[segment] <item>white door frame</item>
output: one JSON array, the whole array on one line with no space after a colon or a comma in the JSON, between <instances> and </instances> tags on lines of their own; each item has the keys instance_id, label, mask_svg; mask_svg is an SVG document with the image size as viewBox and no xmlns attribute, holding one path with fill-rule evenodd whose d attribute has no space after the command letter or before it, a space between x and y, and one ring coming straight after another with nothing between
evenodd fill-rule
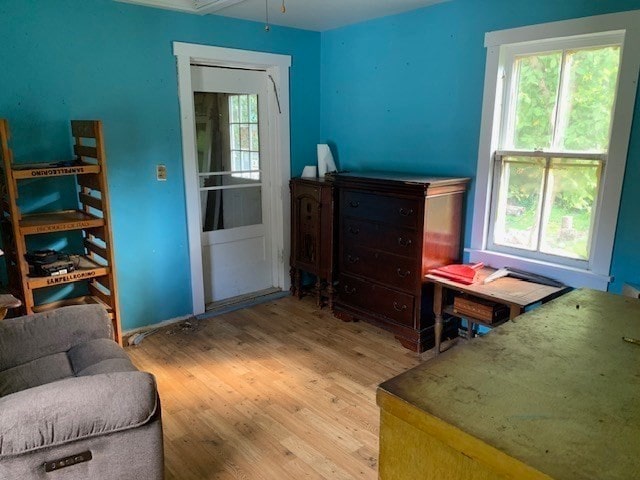
<instances>
[{"instance_id":1,"label":"white door frame","mask_svg":"<svg viewBox=\"0 0 640 480\"><path fill-rule=\"evenodd\" d=\"M205 312L203 269L201 239L201 225L197 165L196 139L191 72L191 64L263 70L272 77L276 86L281 113L279 114L275 95L268 95L269 111L276 113L270 117L276 121L270 127L272 138L269 164L271 183L268 187L271 206L273 277L277 282L275 286L288 290L290 283L287 266L290 248L290 202L288 190L288 182L290 178L290 128L289 105L289 69L291 65L291 56L178 42L173 42L173 51L177 61L178 84L182 137L184 177L188 231L193 313L197 315Z\"/></svg>"}]
</instances>

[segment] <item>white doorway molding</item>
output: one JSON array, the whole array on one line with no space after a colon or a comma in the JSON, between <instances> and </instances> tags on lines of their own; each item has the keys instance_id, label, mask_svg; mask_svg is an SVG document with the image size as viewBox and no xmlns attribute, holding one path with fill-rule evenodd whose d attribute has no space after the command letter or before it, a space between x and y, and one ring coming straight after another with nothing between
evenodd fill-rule
<instances>
[{"instance_id":1,"label":"white doorway molding","mask_svg":"<svg viewBox=\"0 0 640 480\"><path fill-rule=\"evenodd\" d=\"M271 184L267 186L271 205L271 223L273 227L273 243L271 255L273 259L275 286L286 291L289 287L288 262L290 247L290 202L288 190L288 182L290 178L290 126L289 103L289 69L291 65L291 56L178 42L173 42L173 51L177 61L178 85L182 138L183 164L188 232L193 314L197 315L205 312L199 196L194 108L191 75L191 64L265 71L273 80L277 89L277 96L271 92L269 96L269 110L276 113L270 116L275 124L269 127L272 133L270 172Z\"/></svg>"}]
</instances>

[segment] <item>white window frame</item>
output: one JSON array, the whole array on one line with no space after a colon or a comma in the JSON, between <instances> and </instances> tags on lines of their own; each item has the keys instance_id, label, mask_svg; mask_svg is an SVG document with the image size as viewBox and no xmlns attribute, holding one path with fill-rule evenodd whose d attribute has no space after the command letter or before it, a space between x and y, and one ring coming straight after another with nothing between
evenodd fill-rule
<instances>
[{"instance_id":1,"label":"white window frame","mask_svg":"<svg viewBox=\"0 0 640 480\"><path fill-rule=\"evenodd\" d=\"M470 248L465 249L471 262L480 261L497 268L508 265L555 278L571 286L606 290L612 279L609 275L632 121L640 64L640 10L631 11L490 32L485 35L485 46L487 50L483 103L474 203L473 223ZM490 209L494 167L493 154L499 147L502 112L505 65L508 52L531 43L542 45L549 42L570 39L578 41L582 38L596 35L620 35L622 43L617 95L614 105L608 154L601 178L601 194L597 207L597 225L592 236L592 255L586 267L560 264L546 260L536 259L490 249L489 238Z\"/></svg>"}]
</instances>

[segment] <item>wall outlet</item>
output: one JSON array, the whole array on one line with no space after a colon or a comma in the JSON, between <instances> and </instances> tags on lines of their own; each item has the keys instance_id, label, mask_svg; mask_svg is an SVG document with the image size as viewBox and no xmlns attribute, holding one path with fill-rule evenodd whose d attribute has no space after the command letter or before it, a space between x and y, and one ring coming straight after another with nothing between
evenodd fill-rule
<instances>
[{"instance_id":1,"label":"wall outlet","mask_svg":"<svg viewBox=\"0 0 640 480\"><path fill-rule=\"evenodd\" d=\"M166 181L167 179L167 173L166 166L164 165L158 164L156 167L156 177L158 181Z\"/></svg>"}]
</instances>

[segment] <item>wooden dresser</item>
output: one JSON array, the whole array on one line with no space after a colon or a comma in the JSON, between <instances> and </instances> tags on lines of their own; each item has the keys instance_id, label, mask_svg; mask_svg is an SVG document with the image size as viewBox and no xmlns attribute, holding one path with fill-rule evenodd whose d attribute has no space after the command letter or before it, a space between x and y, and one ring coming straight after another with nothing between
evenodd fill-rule
<instances>
[{"instance_id":1,"label":"wooden dresser","mask_svg":"<svg viewBox=\"0 0 640 480\"><path fill-rule=\"evenodd\" d=\"M394 333L404 347L420 352L434 345L433 297L431 285L423 280L428 269L458 261L460 253L462 205L468 178L435 178L385 172L334 173L327 178L336 186L338 226L338 294L334 307L334 314L344 320L358 319L373 323Z\"/></svg>"},{"instance_id":2,"label":"wooden dresser","mask_svg":"<svg viewBox=\"0 0 640 480\"><path fill-rule=\"evenodd\" d=\"M322 306L323 298L327 298L329 307L333 307L334 231L334 204L333 185L322 178L294 178L290 180L291 202L291 256L290 260L291 292L299 297L303 295L302 284L302 272L307 272L316 276L315 290L318 306Z\"/></svg>"}]
</instances>

